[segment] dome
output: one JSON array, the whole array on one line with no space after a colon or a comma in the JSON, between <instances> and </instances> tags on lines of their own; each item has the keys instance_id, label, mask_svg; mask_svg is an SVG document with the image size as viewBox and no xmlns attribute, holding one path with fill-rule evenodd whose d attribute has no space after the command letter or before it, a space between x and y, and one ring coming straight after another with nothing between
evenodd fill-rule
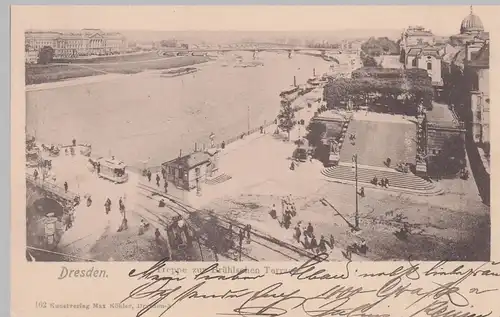
<instances>
[{"instance_id":1,"label":"dome","mask_svg":"<svg viewBox=\"0 0 500 317\"><path fill-rule=\"evenodd\" d=\"M470 14L463 19L461 24L460 31L461 34L468 33L480 32L484 31L484 28L481 20L477 15L473 14L472 7L471 5L471 7Z\"/></svg>"}]
</instances>

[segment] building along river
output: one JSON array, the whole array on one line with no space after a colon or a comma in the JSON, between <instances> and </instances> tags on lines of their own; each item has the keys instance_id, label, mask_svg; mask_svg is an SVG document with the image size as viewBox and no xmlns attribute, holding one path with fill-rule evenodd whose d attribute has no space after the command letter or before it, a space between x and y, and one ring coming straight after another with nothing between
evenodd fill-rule
<instances>
[{"instance_id":1,"label":"building along river","mask_svg":"<svg viewBox=\"0 0 500 317\"><path fill-rule=\"evenodd\" d=\"M187 153L193 151L195 143L208 144L208 138L211 132L215 133L217 143L247 131L249 120L251 129L274 120L279 110L280 101L279 93L292 84L295 75L299 84L303 84L312 74L315 67L317 74L325 73L331 64L320 58L298 54L289 59L287 53L260 52L257 58L264 65L255 67L236 67L238 55L243 57L243 62L252 62L252 52L227 53L211 63L192 66L200 69L195 73L169 78L161 77L161 71L152 71L123 76L109 80L73 85L62 86L26 92L27 110L27 132L33 134L41 143L68 144L74 138L80 143L91 143L94 153L101 155L113 155L133 166L142 167L140 162L150 158L148 165L156 166L179 155L180 151Z\"/></svg>"}]
</instances>

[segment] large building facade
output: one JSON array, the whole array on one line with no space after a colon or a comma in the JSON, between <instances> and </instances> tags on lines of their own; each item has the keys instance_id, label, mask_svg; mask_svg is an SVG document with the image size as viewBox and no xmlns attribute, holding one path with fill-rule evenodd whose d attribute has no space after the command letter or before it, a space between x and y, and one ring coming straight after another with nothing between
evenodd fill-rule
<instances>
[{"instance_id":1,"label":"large building facade","mask_svg":"<svg viewBox=\"0 0 500 317\"><path fill-rule=\"evenodd\" d=\"M407 51L410 47L419 46L427 46L435 44L435 39L434 34L430 31L421 26L409 26L402 34L400 43L401 49Z\"/></svg>"},{"instance_id":2,"label":"large building facade","mask_svg":"<svg viewBox=\"0 0 500 317\"><path fill-rule=\"evenodd\" d=\"M405 64L406 69L417 68L426 70L432 82L432 86L439 87L443 86L443 82L441 72L441 57L439 52L439 48L431 46L427 46L423 47L410 47L406 53Z\"/></svg>"},{"instance_id":3,"label":"large building facade","mask_svg":"<svg viewBox=\"0 0 500 317\"><path fill-rule=\"evenodd\" d=\"M43 48L50 47L53 51L54 59L59 59L74 58L82 56L99 56L117 54L124 52L127 46L126 38L122 34L115 32L105 32L99 29L84 29L79 32L63 32L41 31L29 31L25 32L25 51L27 56L33 55L33 52L39 52Z\"/></svg>"}]
</instances>

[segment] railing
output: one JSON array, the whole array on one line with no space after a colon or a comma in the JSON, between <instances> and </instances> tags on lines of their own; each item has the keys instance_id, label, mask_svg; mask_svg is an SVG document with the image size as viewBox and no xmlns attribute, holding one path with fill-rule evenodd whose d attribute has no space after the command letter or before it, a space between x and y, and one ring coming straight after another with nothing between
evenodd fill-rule
<instances>
[{"instance_id":1,"label":"railing","mask_svg":"<svg viewBox=\"0 0 500 317\"><path fill-rule=\"evenodd\" d=\"M43 180L39 179L35 179L33 176L26 173L26 180L33 185L39 188L47 191L54 194L59 197L67 201L74 201L76 197L80 196L79 195L69 191L67 192L62 188L59 186Z\"/></svg>"},{"instance_id":2,"label":"railing","mask_svg":"<svg viewBox=\"0 0 500 317\"><path fill-rule=\"evenodd\" d=\"M246 132L243 132L235 136L228 139L224 140L219 143L215 143L214 146L220 148L222 147L222 142L226 146L230 144L235 142L235 141L243 139L244 137L252 134L256 132L260 131L261 126L254 128ZM161 170L162 166L161 165L153 166L146 167L153 173L159 172ZM273 119L272 121L264 123L261 128L266 128L276 123L274 121ZM200 144L201 146L197 148L200 149L207 149L211 147L209 145L207 148L206 144ZM130 166L129 169L137 171L141 171L140 170L145 167L138 168L134 168L133 166ZM189 152L186 154L190 154L194 153L194 151L193 152Z\"/></svg>"},{"instance_id":3,"label":"railing","mask_svg":"<svg viewBox=\"0 0 500 317\"><path fill-rule=\"evenodd\" d=\"M242 137L247 136L259 131L261 127L259 125L259 127L252 129L246 132L244 132L234 137L224 140L224 142L226 146L238 140L242 139ZM274 121L270 121L272 122L268 122L263 125L262 124L262 128L266 128L274 124ZM223 146L222 145L222 142L218 144L215 144L219 147Z\"/></svg>"}]
</instances>

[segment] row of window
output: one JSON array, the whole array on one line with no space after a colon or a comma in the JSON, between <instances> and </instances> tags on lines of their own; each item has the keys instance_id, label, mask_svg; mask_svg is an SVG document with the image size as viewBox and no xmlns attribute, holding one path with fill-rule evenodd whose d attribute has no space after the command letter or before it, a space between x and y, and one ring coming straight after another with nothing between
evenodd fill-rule
<instances>
[{"instance_id":1,"label":"row of window","mask_svg":"<svg viewBox=\"0 0 500 317\"><path fill-rule=\"evenodd\" d=\"M182 175L184 175L184 179L188 177L187 172L182 169L178 169L169 166L168 168L167 166L167 174L172 175L174 175L175 178L182 178ZM195 173L197 177L199 177L201 173L201 169L198 167L196 168L195 169Z\"/></svg>"},{"instance_id":2,"label":"row of window","mask_svg":"<svg viewBox=\"0 0 500 317\"><path fill-rule=\"evenodd\" d=\"M418 58L414 58L412 61L412 67L418 67ZM432 62L427 62L426 69L428 70L432 70Z\"/></svg>"}]
</instances>

